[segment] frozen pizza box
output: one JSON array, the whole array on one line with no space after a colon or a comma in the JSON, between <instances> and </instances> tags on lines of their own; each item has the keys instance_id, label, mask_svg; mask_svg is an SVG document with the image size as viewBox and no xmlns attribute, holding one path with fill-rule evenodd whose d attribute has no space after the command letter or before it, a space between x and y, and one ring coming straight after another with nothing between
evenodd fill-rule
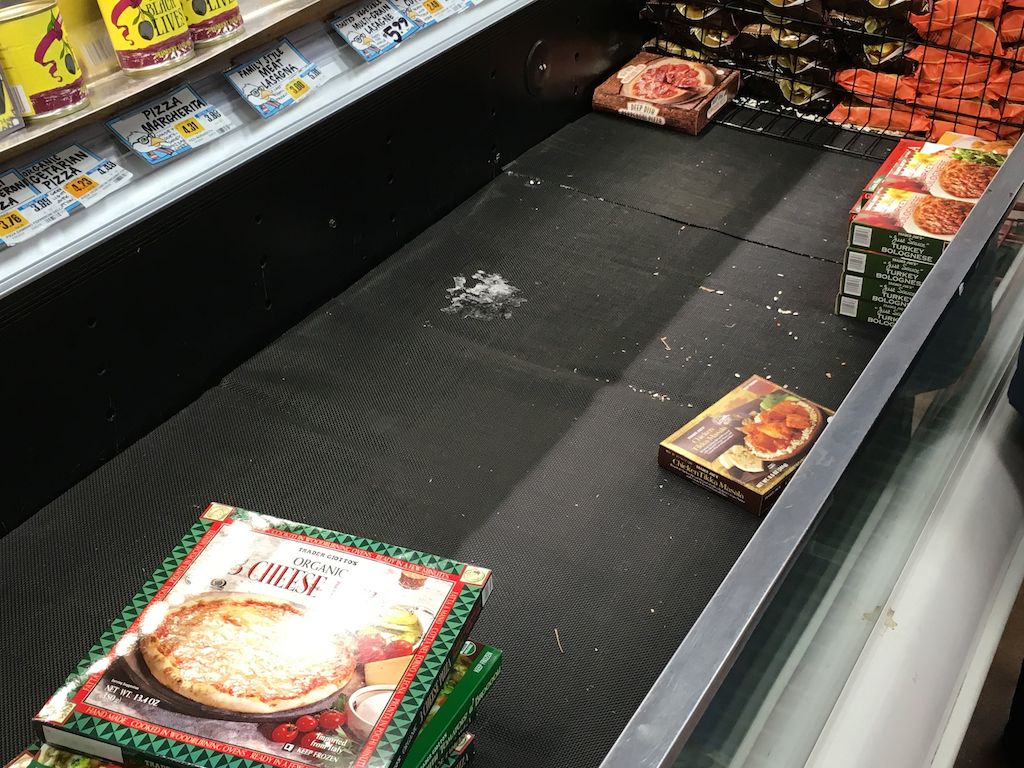
<instances>
[{"instance_id":1,"label":"frozen pizza box","mask_svg":"<svg viewBox=\"0 0 1024 768\"><path fill-rule=\"evenodd\" d=\"M930 264L934 264L973 208L972 203L886 187L876 191L851 221L849 244L851 248L870 250L884 255L897 256Z\"/></svg>"},{"instance_id":2,"label":"frozen pizza box","mask_svg":"<svg viewBox=\"0 0 1024 768\"><path fill-rule=\"evenodd\" d=\"M444 763L444 759L468 727L479 704L500 674L502 662L502 652L496 648L470 641L465 644L425 722L412 744L401 768L440 768Z\"/></svg>"},{"instance_id":3,"label":"frozen pizza box","mask_svg":"<svg viewBox=\"0 0 1024 768\"><path fill-rule=\"evenodd\" d=\"M842 317L847 317L882 327L892 327L900 317L905 307L897 307L840 294L836 298L835 314Z\"/></svg>"},{"instance_id":4,"label":"frozen pizza box","mask_svg":"<svg viewBox=\"0 0 1024 768\"><path fill-rule=\"evenodd\" d=\"M623 68L596 89L593 99L594 109L612 112L695 135L704 128L718 111L736 96L740 82L739 72L713 65L654 53L640 53Z\"/></svg>"},{"instance_id":5,"label":"frozen pizza box","mask_svg":"<svg viewBox=\"0 0 1024 768\"><path fill-rule=\"evenodd\" d=\"M907 283L891 282L885 279L869 278L861 275L844 272L841 279L840 292L846 295L878 303L882 303L901 308L905 307L914 296L919 286Z\"/></svg>"},{"instance_id":6,"label":"frozen pizza box","mask_svg":"<svg viewBox=\"0 0 1024 768\"><path fill-rule=\"evenodd\" d=\"M795 394L762 377L753 376L659 444L659 463L664 467L740 504L756 515L766 512L816 440L832 411Z\"/></svg>"},{"instance_id":7,"label":"frozen pizza box","mask_svg":"<svg viewBox=\"0 0 1024 768\"><path fill-rule=\"evenodd\" d=\"M491 572L479 567L359 537L213 503L34 720L42 741L112 762L181 768L396 768L433 703L489 593ZM374 684L367 665L389 660L405 668Z\"/></svg>"}]
</instances>

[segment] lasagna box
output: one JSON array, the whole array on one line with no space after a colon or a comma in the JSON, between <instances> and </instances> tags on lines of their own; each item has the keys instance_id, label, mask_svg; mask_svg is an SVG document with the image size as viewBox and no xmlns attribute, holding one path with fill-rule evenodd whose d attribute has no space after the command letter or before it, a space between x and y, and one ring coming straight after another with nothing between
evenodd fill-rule
<instances>
[{"instance_id":1,"label":"lasagna box","mask_svg":"<svg viewBox=\"0 0 1024 768\"><path fill-rule=\"evenodd\" d=\"M762 377L753 376L661 443L659 450L659 464L718 494L733 500L758 515L766 512L816 440L832 411L798 396Z\"/></svg>"},{"instance_id":2,"label":"lasagna box","mask_svg":"<svg viewBox=\"0 0 1024 768\"><path fill-rule=\"evenodd\" d=\"M256 768L397 768L429 711L490 591L490 571L479 567L359 537L213 503L34 719L44 742L116 763L177 768Z\"/></svg>"},{"instance_id":3,"label":"lasagna box","mask_svg":"<svg viewBox=\"0 0 1024 768\"><path fill-rule=\"evenodd\" d=\"M737 94L740 81L739 72L710 64L651 53L640 53L622 69L597 88L593 100L594 108L669 127L679 131L695 135L703 129L717 112Z\"/></svg>"},{"instance_id":4,"label":"lasagna box","mask_svg":"<svg viewBox=\"0 0 1024 768\"><path fill-rule=\"evenodd\" d=\"M928 264L934 264L973 208L973 203L888 187L877 190L853 218L850 225L850 247L869 250L884 255L916 260Z\"/></svg>"}]
</instances>

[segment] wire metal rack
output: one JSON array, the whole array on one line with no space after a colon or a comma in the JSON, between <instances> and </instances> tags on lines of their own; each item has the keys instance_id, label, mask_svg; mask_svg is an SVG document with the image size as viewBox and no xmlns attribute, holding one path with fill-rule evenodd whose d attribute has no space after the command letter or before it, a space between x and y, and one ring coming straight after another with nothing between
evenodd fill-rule
<instances>
[{"instance_id":1,"label":"wire metal rack","mask_svg":"<svg viewBox=\"0 0 1024 768\"><path fill-rule=\"evenodd\" d=\"M732 127L872 159L883 159L901 137L939 138L946 130L976 135L988 141L1015 140L1024 128L1024 0L696 0L687 3L647 0L641 15L656 25L657 34L645 49L742 71L744 85L739 99L720 113L719 121Z\"/></svg>"}]
</instances>

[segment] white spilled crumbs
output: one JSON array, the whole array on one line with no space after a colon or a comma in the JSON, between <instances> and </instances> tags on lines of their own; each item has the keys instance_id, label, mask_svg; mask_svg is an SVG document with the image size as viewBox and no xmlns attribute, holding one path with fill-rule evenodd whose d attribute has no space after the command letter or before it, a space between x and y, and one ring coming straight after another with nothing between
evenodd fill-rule
<instances>
[{"instance_id":1,"label":"white spilled crumbs","mask_svg":"<svg viewBox=\"0 0 1024 768\"><path fill-rule=\"evenodd\" d=\"M794 313L792 312L794 311L781 308L778 308L777 311L779 314L786 315L790 315Z\"/></svg>"},{"instance_id":2,"label":"white spilled crumbs","mask_svg":"<svg viewBox=\"0 0 1024 768\"><path fill-rule=\"evenodd\" d=\"M451 302L448 307L443 307L441 311L450 314L457 314L466 319L489 321L498 318L509 319L513 310L527 301L520 296L520 289L509 283L498 273L488 273L478 270L469 278L478 282L467 288L467 279L461 275L453 277L455 287L446 289Z\"/></svg>"},{"instance_id":3,"label":"white spilled crumbs","mask_svg":"<svg viewBox=\"0 0 1024 768\"><path fill-rule=\"evenodd\" d=\"M637 387L629 383L628 387L634 392L635 392L647 395L653 399L663 402L671 400L671 397L656 391Z\"/></svg>"}]
</instances>

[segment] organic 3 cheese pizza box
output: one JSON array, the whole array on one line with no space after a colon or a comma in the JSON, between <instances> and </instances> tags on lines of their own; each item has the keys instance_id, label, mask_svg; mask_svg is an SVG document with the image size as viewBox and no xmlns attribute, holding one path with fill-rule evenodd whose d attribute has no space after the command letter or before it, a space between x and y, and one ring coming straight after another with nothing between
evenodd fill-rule
<instances>
[{"instance_id":1,"label":"organic 3 cheese pizza box","mask_svg":"<svg viewBox=\"0 0 1024 768\"><path fill-rule=\"evenodd\" d=\"M759 376L753 376L703 412L659 445L659 464L705 488L733 500L757 515L766 512L808 452L833 412L799 396Z\"/></svg>"},{"instance_id":2,"label":"organic 3 cheese pizza box","mask_svg":"<svg viewBox=\"0 0 1024 768\"><path fill-rule=\"evenodd\" d=\"M431 707L491 588L489 570L367 539L213 503L35 719L40 737L50 744L114 762L178 768L308 768L396 768Z\"/></svg>"}]
</instances>

